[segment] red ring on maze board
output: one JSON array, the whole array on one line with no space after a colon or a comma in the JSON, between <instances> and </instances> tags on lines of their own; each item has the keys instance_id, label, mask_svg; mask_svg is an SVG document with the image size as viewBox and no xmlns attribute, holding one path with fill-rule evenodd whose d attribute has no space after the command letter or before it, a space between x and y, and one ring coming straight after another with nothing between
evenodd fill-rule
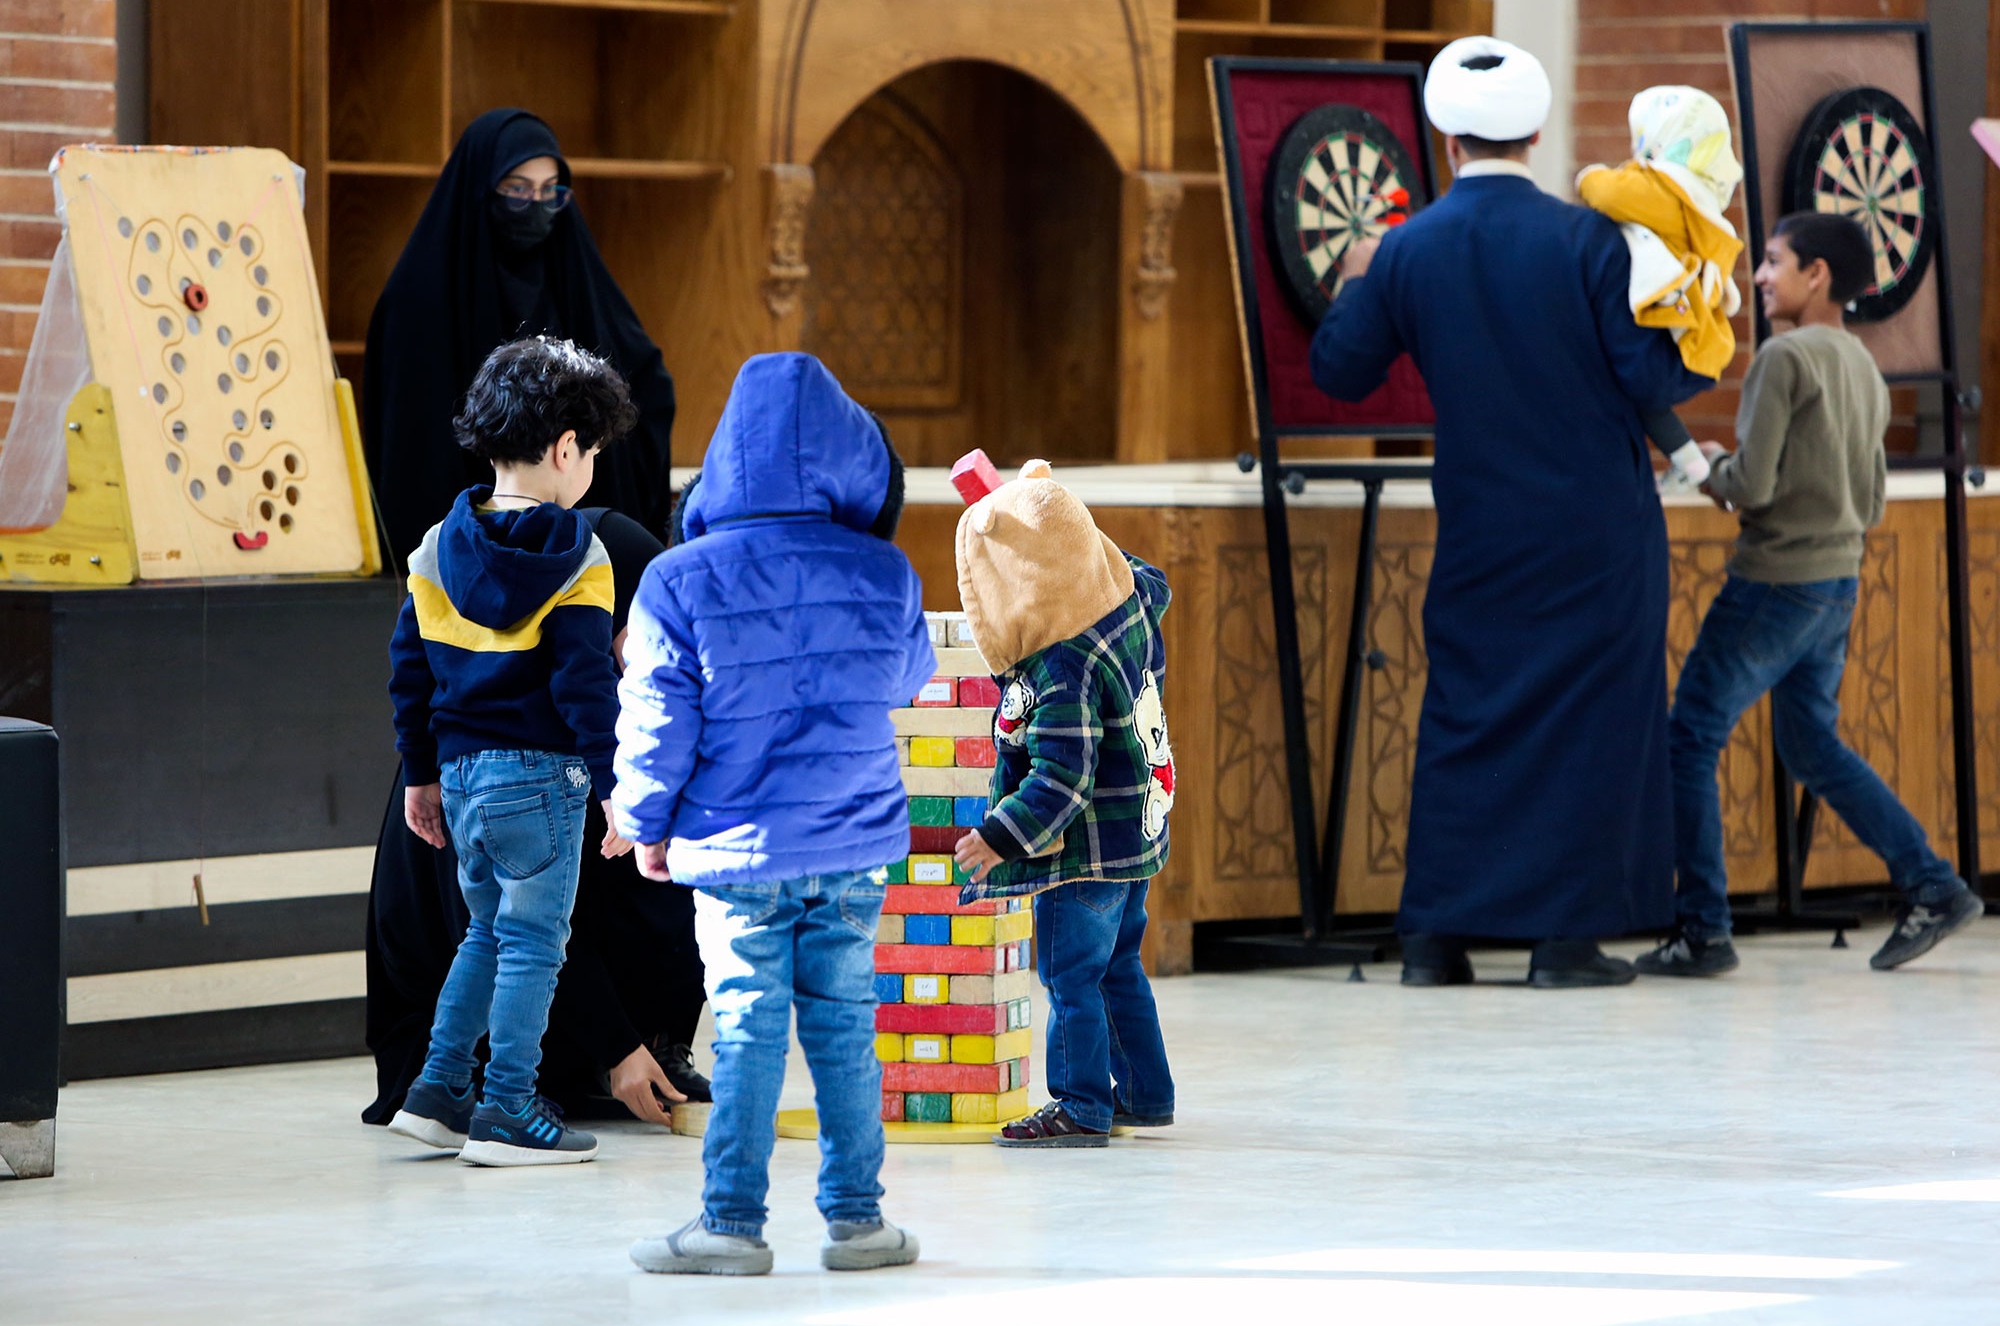
<instances>
[{"instance_id":1,"label":"red ring on maze board","mask_svg":"<svg viewBox=\"0 0 2000 1326\"><path fill-rule=\"evenodd\" d=\"M198 283L190 282L182 293L183 301L192 311L201 312L207 307L209 300L205 287Z\"/></svg>"},{"instance_id":2,"label":"red ring on maze board","mask_svg":"<svg viewBox=\"0 0 2000 1326\"><path fill-rule=\"evenodd\" d=\"M267 546L269 539L269 531L261 530L252 535L240 531L235 533L233 537L236 545L241 549L248 551L258 550Z\"/></svg>"}]
</instances>

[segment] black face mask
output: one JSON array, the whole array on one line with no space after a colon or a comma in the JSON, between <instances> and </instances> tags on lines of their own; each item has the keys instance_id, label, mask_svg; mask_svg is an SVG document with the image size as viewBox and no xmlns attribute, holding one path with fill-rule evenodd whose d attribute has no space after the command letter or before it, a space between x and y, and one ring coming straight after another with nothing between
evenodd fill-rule
<instances>
[{"instance_id":1,"label":"black face mask","mask_svg":"<svg viewBox=\"0 0 2000 1326\"><path fill-rule=\"evenodd\" d=\"M525 253L549 239L559 210L550 203L536 202L517 210L504 198L494 194L490 201L489 208L494 234L502 246L516 253Z\"/></svg>"}]
</instances>

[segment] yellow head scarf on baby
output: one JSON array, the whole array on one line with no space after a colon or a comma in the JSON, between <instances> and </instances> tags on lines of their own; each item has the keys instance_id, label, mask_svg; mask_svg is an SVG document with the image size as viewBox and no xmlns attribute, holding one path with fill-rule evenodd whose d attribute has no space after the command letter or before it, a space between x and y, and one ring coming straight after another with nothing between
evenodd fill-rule
<instances>
[{"instance_id":1,"label":"yellow head scarf on baby","mask_svg":"<svg viewBox=\"0 0 2000 1326\"><path fill-rule=\"evenodd\" d=\"M1693 199L1718 214L1726 209L1744 173L1731 150L1731 131L1727 114L1713 96L1690 86L1660 86L1647 89L1632 100L1628 115L1634 158L1656 165L1677 166L1701 186L1706 196Z\"/></svg>"}]
</instances>

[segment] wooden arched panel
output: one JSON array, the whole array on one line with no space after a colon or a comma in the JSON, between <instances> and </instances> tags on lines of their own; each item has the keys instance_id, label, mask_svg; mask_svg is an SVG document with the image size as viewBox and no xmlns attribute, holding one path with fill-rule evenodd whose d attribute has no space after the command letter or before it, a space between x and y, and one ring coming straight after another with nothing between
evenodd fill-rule
<instances>
[{"instance_id":1,"label":"wooden arched panel","mask_svg":"<svg viewBox=\"0 0 2000 1326\"><path fill-rule=\"evenodd\" d=\"M802 335L803 348L821 358L850 391L879 409L935 409L957 407L961 398L965 182L937 134L908 103L885 90L861 105L826 142L813 164L817 184L806 239L812 283Z\"/></svg>"},{"instance_id":2,"label":"wooden arched panel","mask_svg":"<svg viewBox=\"0 0 2000 1326\"><path fill-rule=\"evenodd\" d=\"M769 7L763 29L761 126L770 162L808 163L861 103L902 75L926 65L955 60L989 61L1018 71L1042 83L1067 102L1098 135L1122 171L1171 168L1172 0L871 0L781 0Z\"/></svg>"}]
</instances>

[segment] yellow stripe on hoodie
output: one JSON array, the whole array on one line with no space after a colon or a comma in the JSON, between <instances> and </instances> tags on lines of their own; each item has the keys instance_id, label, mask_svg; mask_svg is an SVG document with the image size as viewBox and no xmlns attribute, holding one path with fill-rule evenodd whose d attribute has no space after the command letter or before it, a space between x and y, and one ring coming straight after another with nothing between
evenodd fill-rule
<instances>
[{"instance_id":1,"label":"yellow stripe on hoodie","mask_svg":"<svg viewBox=\"0 0 2000 1326\"><path fill-rule=\"evenodd\" d=\"M605 550L594 534L585 562L557 593L524 618L501 630L483 626L462 616L435 577L437 563L435 543L439 530L435 526L410 561L411 571L408 582L422 639L475 652L522 652L539 646L543 620L556 608L568 606L596 607L610 614L614 609L614 573Z\"/></svg>"}]
</instances>

